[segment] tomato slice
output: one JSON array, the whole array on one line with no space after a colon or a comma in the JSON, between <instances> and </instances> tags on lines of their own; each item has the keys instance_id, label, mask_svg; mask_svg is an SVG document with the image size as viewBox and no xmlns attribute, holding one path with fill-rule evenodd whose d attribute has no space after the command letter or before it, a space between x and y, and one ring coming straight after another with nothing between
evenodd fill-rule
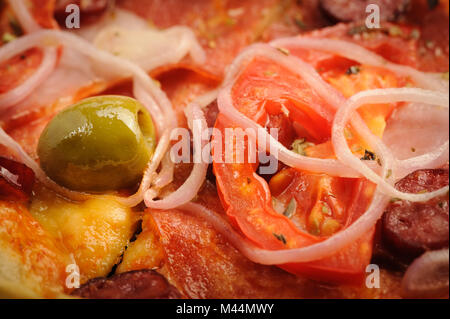
<instances>
[{"instance_id":1,"label":"tomato slice","mask_svg":"<svg viewBox=\"0 0 450 319\"><path fill-rule=\"evenodd\" d=\"M272 196L266 181L255 173L256 167L251 163L218 163L217 156L214 165L214 170L222 204L233 225L241 231L244 235L258 246L272 250L303 247L319 242L329 237L312 234L307 228L303 229L286 216L275 211L272 205ZM320 206L328 196L336 196L336 206L342 214L340 222L341 227L345 228L367 208L372 196L371 185L363 179L349 179L344 182L339 178L332 178L326 175L322 176L304 172L301 179L292 184L297 192L297 202L304 205L298 205L297 210L306 219L310 212L310 206ZM299 264L279 265L284 269L295 274L304 275L317 280L335 282L358 283L362 278L365 267L370 261L372 246L372 233L368 233L361 239L331 257L315 262ZM223 132L226 128L232 128L233 124L228 119L220 114L215 127ZM320 183L324 179L329 180L335 186L332 190L328 183ZM299 191L299 187L305 187L304 191ZM327 200L333 203L334 198ZM294 175L300 173L293 170Z\"/></svg>"},{"instance_id":2,"label":"tomato slice","mask_svg":"<svg viewBox=\"0 0 450 319\"><path fill-rule=\"evenodd\" d=\"M255 172L259 165L245 161L241 163L225 163L225 155L217 153L213 165L220 197L231 223L250 240L262 248L273 250L305 247L323 241L349 226L366 211L372 199L376 186L365 179L348 179L285 168L272 178L269 183ZM330 139L331 124L334 114L333 108L310 88L302 78L277 63L259 57L251 61L238 78L232 90L232 98L237 109L246 116L266 128L276 127L280 129L282 142L288 149L294 138L303 138L312 143L305 150L306 155L321 158L335 158L334 151ZM325 80L347 97L363 90L404 86L409 81L387 70L358 64L353 61L320 52L296 50L292 52L315 66ZM365 273L365 268L370 261L374 229L348 246L329 257L312 262L278 265L289 272L322 281L344 283L360 283ZM364 106L358 111L373 133L381 137L384 131L387 119L397 104ZM360 137L355 134L349 124L348 142L355 154L363 154L368 147ZM225 135L225 129L236 130L235 124L220 113L214 126ZM222 143L221 149L231 151L233 156L239 151L233 140L231 149L227 141L213 137L213 143ZM250 145L246 142L244 154L248 154ZM377 45L386 45L385 40Z\"/></svg>"}]
</instances>

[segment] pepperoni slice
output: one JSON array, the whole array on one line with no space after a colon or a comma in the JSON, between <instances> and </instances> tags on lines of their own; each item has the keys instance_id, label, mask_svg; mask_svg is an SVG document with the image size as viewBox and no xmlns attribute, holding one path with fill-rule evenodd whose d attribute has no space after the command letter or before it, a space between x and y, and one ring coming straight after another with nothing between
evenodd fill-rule
<instances>
[{"instance_id":1,"label":"pepperoni slice","mask_svg":"<svg viewBox=\"0 0 450 319\"><path fill-rule=\"evenodd\" d=\"M449 199L448 194L434 199L424 203L414 203L406 201L393 201L388 207L382 221L383 226L382 231L383 240L388 248L403 257L409 259L417 257L426 251L448 247L449 241ZM432 191L448 185L449 173L449 169L439 169L435 170L421 170L407 176L396 185L397 189L405 192L416 193L427 191Z\"/></svg>"},{"instance_id":2,"label":"pepperoni slice","mask_svg":"<svg viewBox=\"0 0 450 319\"><path fill-rule=\"evenodd\" d=\"M333 18L339 21L343 21L347 22L354 21L360 21L365 20L369 13L366 12L367 7L372 4L378 5L380 9L380 19L384 21L390 21L395 20L398 15L406 11L410 1L408 0L354 0L350 1L344 0L320 0L321 6L326 13Z\"/></svg>"},{"instance_id":3,"label":"pepperoni slice","mask_svg":"<svg viewBox=\"0 0 450 319\"><path fill-rule=\"evenodd\" d=\"M96 278L89 281L79 288L72 292L73 296L90 299L180 299L181 296L177 289L169 284L165 278L153 270L140 270L136 271L132 271L115 275L109 278Z\"/></svg>"}]
</instances>

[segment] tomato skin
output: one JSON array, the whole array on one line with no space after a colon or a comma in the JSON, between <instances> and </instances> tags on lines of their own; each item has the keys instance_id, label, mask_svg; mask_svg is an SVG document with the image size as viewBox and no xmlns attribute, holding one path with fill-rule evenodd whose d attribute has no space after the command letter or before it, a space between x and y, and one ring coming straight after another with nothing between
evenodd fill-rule
<instances>
[{"instance_id":1,"label":"tomato skin","mask_svg":"<svg viewBox=\"0 0 450 319\"><path fill-rule=\"evenodd\" d=\"M230 221L251 241L260 247L271 250L299 248L317 244L332 237L336 233L351 226L369 207L376 186L364 179L345 179L286 168L282 171L286 176L271 180L270 189L267 181L255 174L256 166L247 162L240 164L221 164L213 161L219 195ZM335 158L331 137L331 128L335 110L322 99L297 75L272 61L256 57L241 73L232 90L232 98L237 109L246 116L266 128L276 127L281 128L282 144L289 148L293 138L303 138L317 145L305 147L305 155L319 158ZM347 98L361 91L380 88L405 87L409 80L384 69L365 65L327 53L306 50L294 49L291 54L298 56L314 66L325 80ZM373 228L351 244L323 259L304 263L291 263L277 266L291 273L324 282L352 284L360 284L364 278L366 266L370 263L374 233ZM414 41L399 39L392 41L384 34L379 34L371 41L363 41L362 45L373 51L384 50L395 55L389 57L393 62L416 66L415 56L408 54L414 51L415 45ZM357 111L375 135L382 137L387 120L397 104L363 106ZM348 144L356 156L370 148L353 130L349 124ZM295 214L288 217L274 210L271 197L276 195L276 202L286 205L294 199L296 203ZM325 37L333 36L348 40L348 25L317 32L314 36ZM220 113L216 122L216 129L222 131L235 125ZM355 65L358 72L348 72ZM411 30L402 27L406 33ZM285 123L287 118L292 124Z\"/></svg>"},{"instance_id":2,"label":"tomato skin","mask_svg":"<svg viewBox=\"0 0 450 319\"><path fill-rule=\"evenodd\" d=\"M271 250L305 247L322 241L329 237L316 236L298 228L289 218L274 211L271 201L272 197L267 182L255 173L256 167L249 163L235 164L222 164L215 161L213 165L220 199L232 225L239 230L250 240L259 247ZM282 268L295 274L326 282L344 282L352 284L359 284L365 267L370 261L373 233L368 233L360 240L352 244L350 248L346 248L330 257L315 262L281 265ZM346 226L354 221L366 209L372 194L365 192L370 185L364 180L350 180L345 184L337 183L340 187L349 186L350 190L341 189L345 194L348 216L343 218L343 225ZM321 179L330 177L306 173L301 173L304 178L312 183L312 187L317 187ZM222 131L234 125L220 113L215 128ZM332 191L327 189L321 191L317 190L306 193L318 196ZM286 241L285 245L276 235L282 235ZM300 173L289 167L294 175ZM308 209L304 209L304 213L308 214ZM319 200L312 198L313 202Z\"/></svg>"}]
</instances>

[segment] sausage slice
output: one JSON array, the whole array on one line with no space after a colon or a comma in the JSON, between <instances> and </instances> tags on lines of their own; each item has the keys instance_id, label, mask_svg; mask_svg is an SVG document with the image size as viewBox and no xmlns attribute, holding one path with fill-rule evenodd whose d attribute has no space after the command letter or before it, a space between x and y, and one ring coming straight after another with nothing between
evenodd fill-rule
<instances>
[{"instance_id":1,"label":"sausage slice","mask_svg":"<svg viewBox=\"0 0 450 319\"><path fill-rule=\"evenodd\" d=\"M72 292L73 296L90 299L180 299L181 295L176 288L169 284L165 278L153 270L139 270L137 271L132 271L115 275L109 278L96 278L91 280Z\"/></svg>"},{"instance_id":2,"label":"sausage slice","mask_svg":"<svg viewBox=\"0 0 450 319\"><path fill-rule=\"evenodd\" d=\"M448 247L449 239L449 199L448 194L423 203L414 203L407 201L393 201L387 208L382 220L382 237L386 247L392 251L408 259L415 258L427 251ZM427 191L433 191L448 185L449 173L449 169L438 169L434 170L421 170L409 175L396 184L396 188L403 192L416 193Z\"/></svg>"}]
</instances>

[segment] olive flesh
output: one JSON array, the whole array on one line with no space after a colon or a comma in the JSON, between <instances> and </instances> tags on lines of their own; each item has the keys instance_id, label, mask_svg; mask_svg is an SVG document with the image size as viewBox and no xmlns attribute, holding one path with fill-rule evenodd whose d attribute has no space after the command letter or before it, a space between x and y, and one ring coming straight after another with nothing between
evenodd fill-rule
<instances>
[{"instance_id":1,"label":"olive flesh","mask_svg":"<svg viewBox=\"0 0 450 319\"><path fill-rule=\"evenodd\" d=\"M133 187L139 182L155 148L155 131L151 116L137 100L123 96L99 96L86 99L64 110L55 116L46 127L41 135L38 146L38 151L41 167L51 179L63 186L76 191L98 192L113 191Z\"/></svg>"}]
</instances>

